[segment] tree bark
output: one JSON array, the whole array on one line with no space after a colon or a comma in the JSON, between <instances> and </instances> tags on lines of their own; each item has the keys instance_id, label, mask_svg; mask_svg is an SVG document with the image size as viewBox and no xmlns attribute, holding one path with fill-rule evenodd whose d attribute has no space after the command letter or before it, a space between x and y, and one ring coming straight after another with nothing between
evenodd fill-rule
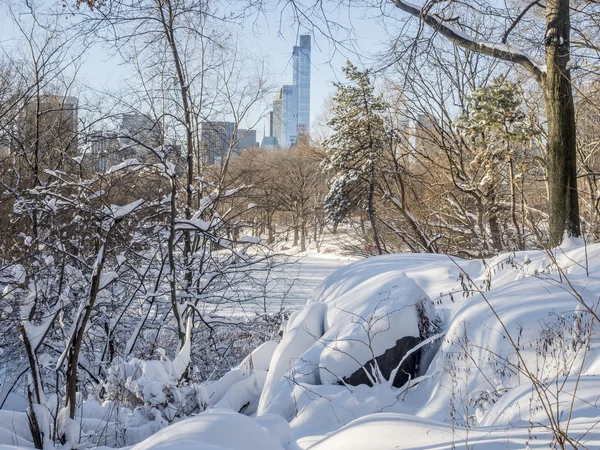
<instances>
[{"instance_id":1,"label":"tree bark","mask_svg":"<svg viewBox=\"0 0 600 450\"><path fill-rule=\"evenodd\" d=\"M581 236L580 228L576 168L576 130L575 113L570 71L568 67L570 56L570 33L569 0L549 0L546 4L546 34L545 39L547 71L543 84L548 124L548 143L549 213L550 246L555 246L561 243L563 236Z\"/></svg>"},{"instance_id":2,"label":"tree bark","mask_svg":"<svg viewBox=\"0 0 600 450\"><path fill-rule=\"evenodd\" d=\"M184 117L184 121L186 136L186 199L184 211L186 220L192 219L193 196L194 164L194 148L192 115L186 74L180 57L175 34L175 12L173 8L172 0L155 0L165 36L170 47L177 76L178 85ZM191 234L189 229L183 230L184 246L183 252L185 289L187 293L192 289L193 277L191 266L192 242ZM182 348L185 343L185 335L183 331L183 322L175 306L178 301L172 299L174 316L178 324L179 338L179 347ZM174 245L173 226L171 226L171 234L169 240L170 259L173 251L172 245ZM171 202L174 206L176 195L176 183L173 187ZM171 221L175 220L174 214L177 214L171 207ZM171 289L173 293L174 280L171 280ZM168 15L165 15L164 7Z\"/></svg>"},{"instance_id":3,"label":"tree bark","mask_svg":"<svg viewBox=\"0 0 600 450\"><path fill-rule=\"evenodd\" d=\"M509 160L510 203L510 208L511 220L513 225L515 229L515 242L517 250L524 250L524 242L522 233L517 219L516 206L516 194L515 179L514 162L511 156Z\"/></svg>"},{"instance_id":4,"label":"tree bark","mask_svg":"<svg viewBox=\"0 0 600 450\"><path fill-rule=\"evenodd\" d=\"M376 223L376 219L374 203L375 183L375 168L374 163L371 167L371 172L369 189L368 208L368 212L372 230L375 246L379 255L383 254L378 233Z\"/></svg>"},{"instance_id":5,"label":"tree bark","mask_svg":"<svg viewBox=\"0 0 600 450\"><path fill-rule=\"evenodd\" d=\"M76 399L78 375L77 374L80 352L84 337L86 333L87 326L100 289L100 283L104 266L110 235L112 228L107 231L106 236L100 247L99 251L92 275L89 299L83 311L83 317L77 317L72 339L68 353L67 366L66 387L65 391L66 397L66 405L69 409L69 417L74 420L76 409Z\"/></svg>"}]
</instances>

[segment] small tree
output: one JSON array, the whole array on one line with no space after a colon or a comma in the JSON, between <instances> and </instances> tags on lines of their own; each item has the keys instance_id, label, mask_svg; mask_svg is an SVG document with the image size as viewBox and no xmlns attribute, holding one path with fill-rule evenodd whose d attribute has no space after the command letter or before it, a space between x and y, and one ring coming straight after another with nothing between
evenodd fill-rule
<instances>
[{"instance_id":1,"label":"small tree","mask_svg":"<svg viewBox=\"0 0 600 450\"><path fill-rule=\"evenodd\" d=\"M499 235L500 197L505 197L505 187L507 188L510 207L510 220L513 227L514 243L517 249L523 249L525 245L523 231L517 219L517 187L525 172L517 166L517 161L522 161L527 143L538 133L538 129L530 123L521 107L518 88L515 84L501 77L495 79L491 85L480 87L469 96L467 103L468 112L462 115L457 124L459 131L468 141L472 149L472 159L469 165L468 173L471 177L472 189L478 190L487 203L486 207L492 240L495 250L499 250L504 246Z\"/></svg>"},{"instance_id":2,"label":"small tree","mask_svg":"<svg viewBox=\"0 0 600 450\"><path fill-rule=\"evenodd\" d=\"M366 207L371 225L374 243L378 253L382 255L382 249L377 229L374 201L376 182L375 178L377 162L381 159L385 146L385 135L383 115L386 106L381 96L376 96L368 71L360 71L349 60L343 70L349 83L334 83L337 90L334 96L332 109L333 117L327 124L333 129L333 133L324 143L326 150L326 157L322 166L330 175L330 190L325 199L325 207L330 219L338 225L349 213L353 207Z\"/></svg>"}]
</instances>

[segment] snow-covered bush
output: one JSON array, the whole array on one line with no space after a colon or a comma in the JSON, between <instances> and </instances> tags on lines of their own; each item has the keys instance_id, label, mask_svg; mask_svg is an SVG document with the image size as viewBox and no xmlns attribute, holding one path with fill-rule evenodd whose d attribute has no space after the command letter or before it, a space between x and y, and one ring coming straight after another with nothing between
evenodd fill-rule
<instances>
[{"instance_id":1,"label":"snow-covered bush","mask_svg":"<svg viewBox=\"0 0 600 450\"><path fill-rule=\"evenodd\" d=\"M132 408L143 406L157 409L165 420L170 422L179 417L183 417L203 411L206 406L205 392L200 386L181 383L173 367L173 363L168 360L155 360L145 361L134 358L125 363L117 361L110 367L106 380L103 384L102 389L105 393L104 398L108 400L120 400L126 405Z\"/></svg>"}]
</instances>

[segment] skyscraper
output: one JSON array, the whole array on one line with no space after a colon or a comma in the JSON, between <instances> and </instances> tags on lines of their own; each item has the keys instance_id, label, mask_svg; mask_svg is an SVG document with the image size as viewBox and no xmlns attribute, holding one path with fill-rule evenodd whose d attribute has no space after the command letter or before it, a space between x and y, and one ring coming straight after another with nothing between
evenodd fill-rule
<instances>
[{"instance_id":1,"label":"skyscraper","mask_svg":"<svg viewBox=\"0 0 600 450\"><path fill-rule=\"evenodd\" d=\"M283 85L278 92L273 102L272 121L272 134L282 148L287 148L296 143L298 137L304 134L308 134L310 130L310 99L311 35L301 35L299 41L300 45L293 48L293 85Z\"/></svg>"},{"instance_id":2,"label":"skyscraper","mask_svg":"<svg viewBox=\"0 0 600 450\"><path fill-rule=\"evenodd\" d=\"M296 87L291 85L284 85L279 91L273 103L273 134L282 148L287 148L296 143L297 131L297 110L298 104Z\"/></svg>"},{"instance_id":3,"label":"skyscraper","mask_svg":"<svg viewBox=\"0 0 600 450\"><path fill-rule=\"evenodd\" d=\"M304 134L308 134L310 130L310 97L311 39L311 35L301 35L299 39L299 46L295 46L293 50L293 84L297 91L297 136Z\"/></svg>"},{"instance_id":4,"label":"skyscraper","mask_svg":"<svg viewBox=\"0 0 600 450\"><path fill-rule=\"evenodd\" d=\"M209 164L219 164L228 153L231 147L231 156L235 157L244 149L250 148L258 146L256 139L256 131L251 129L246 129L236 128L235 123L231 122L215 121L204 121L200 123L201 131L201 143L204 151L203 160Z\"/></svg>"}]
</instances>

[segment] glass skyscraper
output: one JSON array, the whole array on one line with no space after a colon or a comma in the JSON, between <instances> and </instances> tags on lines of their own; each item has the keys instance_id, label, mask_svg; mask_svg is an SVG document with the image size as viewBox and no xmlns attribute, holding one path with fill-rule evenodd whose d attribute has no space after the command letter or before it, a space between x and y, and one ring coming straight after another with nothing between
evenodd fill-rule
<instances>
[{"instance_id":1,"label":"glass skyscraper","mask_svg":"<svg viewBox=\"0 0 600 450\"><path fill-rule=\"evenodd\" d=\"M297 91L298 106L297 107L297 135L308 134L310 130L310 99L311 39L311 35L301 35L299 39L299 46L295 46L293 50L293 84Z\"/></svg>"},{"instance_id":2,"label":"glass skyscraper","mask_svg":"<svg viewBox=\"0 0 600 450\"><path fill-rule=\"evenodd\" d=\"M299 46L293 46L293 84L283 86L278 92L273 104L270 132L271 137L276 138L278 145L285 149L296 143L298 136L310 133L310 99L311 35L301 35L299 39Z\"/></svg>"},{"instance_id":3,"label":"glass skyscraper","mask_svg":"<svg viewBox=\"0 0 600 450\"><path fill-rule=\"evenodd\" d=\"M296 87L291 85L284 85L279 91L273 103L273 111L274 135L282 148L287 148L296 143L297 131L297 110L298 106L297 91Z\"/></svg>"}]
</instances>

